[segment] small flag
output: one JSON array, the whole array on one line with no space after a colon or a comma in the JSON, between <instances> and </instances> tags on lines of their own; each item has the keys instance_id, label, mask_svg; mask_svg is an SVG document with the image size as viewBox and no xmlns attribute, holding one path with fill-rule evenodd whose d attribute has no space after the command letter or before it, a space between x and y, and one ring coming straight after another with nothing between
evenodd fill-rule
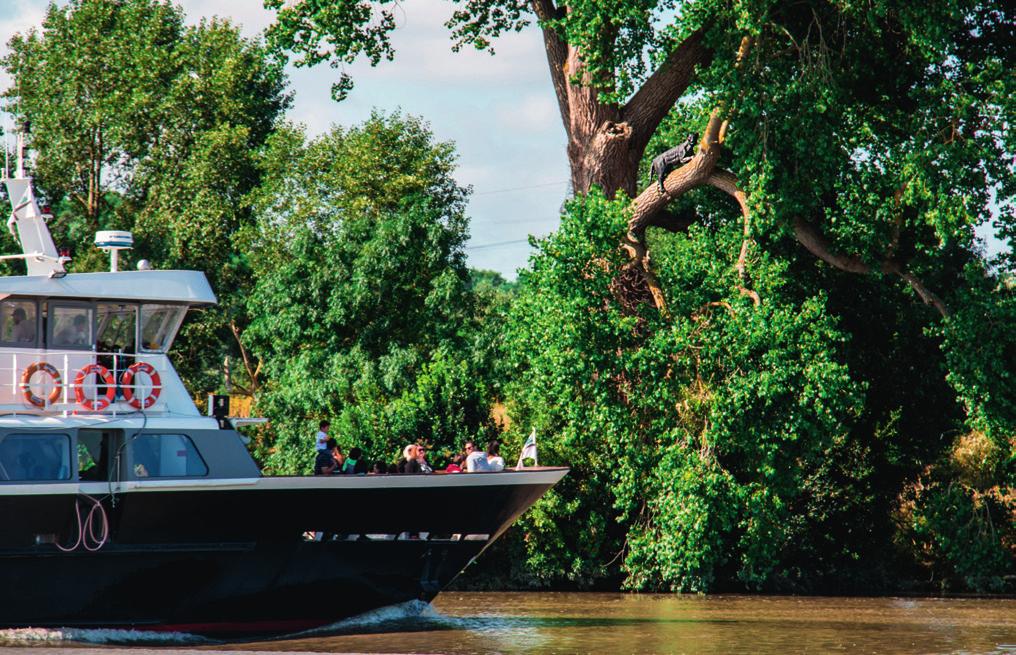
<instances>
[{"instance_id":1,"label":"small flag","mask_svg":"<svg viewBox=\"0 0 1016 655\"><path fill-rule=\"evenodd\" d=\"M523 446L520 455L516 468L523 468L524 466L523 461L528 458L532 458L534 461L534 466L538 466L537 448L536 439L536 432L534 427L533 429Z\"/></svg>"}]
</instances>

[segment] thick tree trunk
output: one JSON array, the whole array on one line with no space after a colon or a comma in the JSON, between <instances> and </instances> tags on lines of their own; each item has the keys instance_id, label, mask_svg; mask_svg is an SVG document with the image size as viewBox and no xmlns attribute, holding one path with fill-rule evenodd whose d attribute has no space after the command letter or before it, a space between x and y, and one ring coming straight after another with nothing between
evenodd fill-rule
<instances>
[{"instance_id":1,"label":"thick tree trunk","mask_svg":"<svg viewBox=\"0 0 1016 655\"><path fill-rule=\"evenodd\" d=\"M638 168L648 142L656 128L691 83L696 67L707 62L712 54L704 45L702 31L695 32L679 45L624 106L604 103L599 100L600 89L594 87L586 74L582 54L577 48L568 44L552 29L543 27L543 36L551 77L568 140L567 152L570 166L573 192L577 194L587 193L594 185L601 187L610 198L620 191L634 197L638 186ZM542 23L561 16L564 9L555 5L552 0L532 0L532 8Z\"/></svg>"}]
</instances>

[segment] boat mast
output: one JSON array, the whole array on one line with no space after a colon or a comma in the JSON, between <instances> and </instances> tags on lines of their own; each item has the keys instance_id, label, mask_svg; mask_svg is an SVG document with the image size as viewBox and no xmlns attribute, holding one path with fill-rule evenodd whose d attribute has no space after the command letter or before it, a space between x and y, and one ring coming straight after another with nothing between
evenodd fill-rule
<instances>
[{"instance_id":1,"label":"boat mast","mask_svg":"<svg viewBox=\"0 0 1016 655\"><path fill-rule=\"evenodd\" d=\"M24 259L27 267L27 275L32 276L63 277L66 273L64 265L70 258L60 256L45 221L51 216L41 211L34 194L31 177L26 174L24 164L25 135L28 128L27 123L19 127L17 134L17 156L15 177L11 178L6 165L6 146L5 153L4 183L13 209L7 224L12 235L19 239L22 251L21 255L2 256L0 259Z\"/></svg>"}]
</instances>

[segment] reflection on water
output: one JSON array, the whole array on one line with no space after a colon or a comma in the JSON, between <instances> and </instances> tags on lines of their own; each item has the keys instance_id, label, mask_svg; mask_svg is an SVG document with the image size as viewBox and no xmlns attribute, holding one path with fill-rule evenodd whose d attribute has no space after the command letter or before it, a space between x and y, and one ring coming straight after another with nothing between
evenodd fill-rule
<instances>
[{"instance_id":1,"label":"reflection on water","mask_svg":"<svg viewBox=\"0 0 1016 655\"><path fill-rule=\"evenodd\" d=\"M1016 655L1016 600L947 599L840 598L638 595L586 593L450 593L439 596L433 607L417 616L346 629L360 634L317 635L257 644L232 644L229 648L342 652L425 653L754 653L767 654L844 652L857 653L983 653Z\"/></svg>"},{"instance_id":2,"label":"reflection on water","mask_svg":"<svg viewBox=\"0 0 1016 655\"><path fill-rule=\"evenodd\" d=\"M754 653L765 655L793 653L938 653L1016 655L1016 600L860 598L811 598L805 597L633 595L590 593L446 593L431 606L416 602L385 609L331 626L326 633L313 632L273 641L223 644L175 639L161 645L184 646L201 655L214 651L288 651L346 653L503 653L507 654L564 653ZM53 630L49 640L38 632L2 631L0 646L34 645L31 655L67 646L92 650L96 643L109 643L105 631L96 631L97 639L89 639L87 630L72 634ZM122 654L166 653L150 647L137 649L143 640L113 640L134 646ZM97 655L108 655L116 649L106 648L94 649Z\"/></svg>"}]
</instances>

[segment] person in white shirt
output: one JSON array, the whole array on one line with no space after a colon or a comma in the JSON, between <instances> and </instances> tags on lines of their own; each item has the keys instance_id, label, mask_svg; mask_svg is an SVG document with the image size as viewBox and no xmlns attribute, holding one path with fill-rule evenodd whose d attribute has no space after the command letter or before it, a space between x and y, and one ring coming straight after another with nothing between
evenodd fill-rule
<instances>
[{"instance_id":1,"label":"person in white shirt","mask_svg":"<svg viewBox=\"0 0 1016 655\"><path fill-rule=\"evenodd\" d=\"M324 451L328 450L327 442L328 440L328 431L330 427L330 423L326 419L319 422L319 430L316 434L315 438L316 442L316 451Z\"/></svg>"},{"instance_id":2,"label":"person in white shirt","mask_svg":"<svg viewBox=\"0 0 1016 655\"><path fill-rule=\"evenodd\" d=\"M489 470L496 472L501 471L505 468L505 463L503 458L499 454L499 444L497 440L492 440L488 443L487 452L487 459Z\"/></svg>"},{"instance_id":3,"label":"person in white shirt","mask_svg":"<svg viewBox=\"0 0 1016 655\"><path fill-rule=\"evenodd\" d=\"M464 446L466 454L465 467L466 472L488 472L491 470L487 459L487 454L483 450L477 449L473 441L467 441Z\"/></svg>"}]
</instances>

